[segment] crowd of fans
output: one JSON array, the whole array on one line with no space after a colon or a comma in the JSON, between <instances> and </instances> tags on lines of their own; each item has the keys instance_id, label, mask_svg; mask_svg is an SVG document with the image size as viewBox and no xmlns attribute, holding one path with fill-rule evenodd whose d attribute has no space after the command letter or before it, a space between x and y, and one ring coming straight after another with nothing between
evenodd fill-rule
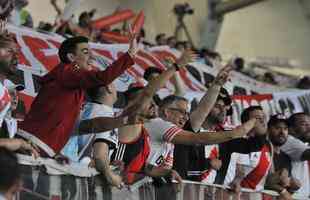
<instances>
[{"instance_id":1,"label":"crowd of fans","mask_svg":"<svg viewBox=\"0 0 310 200\"><path fill-rule=\"evenodd\" d=\"M60 21L53 25L41 22L38 28L45 31L54 31L67 37L59 48L60 64L40 79L41 88L26 116L22 119L15 112L18 101L17 92L23 90L25 86L17 84L22 77L17 73L18 55L19 50L15 41L6 31L5 22L8 18L13 24L33 27L31 16L24 8L28 2L24 0L16 1L15 5L10 0L1 0L0 71L0 123L0 199L12 199L22 183L16 156L12 152L31 154L36 157L44 157L53 158L60 162L85 162L100 173L95 182L105 188L105 192L109 194L111 187L121 188L126 184L132 184L146 176L154 177L156 199L176 199L172 179L179 184L184 180L231 186L229 192L225 193L227 197L232 195L239 199L240 187L260 191L268 188L279 193L279 199L292 199L292 194L296 193L303 198L308 198L310 194L310 178L308 162L310 158L310 149L307 144L310 140L310 116L306 113L295 113L287 119L281 115L267 116L261 106L250 106L241 113L242 125L235 127L227 127L225 122L228 116L232 115L232 101L229 94L223 86L228 80L233 67L232 63L223 66L198 104L189 110L189 101L183 97L182 82L178 77L178 71L194 60L202 62L210 66L220 66L221 60L220 54L206 49L201 50L199 55L188 42L177 41L175 37L168 37L164 34L156 35L156 44L145 41L144 31L138 34L129 29L113 30L127 35L129 39L129 50L104 71L99 71L91 67L92 53L88 45L89 41L107 43L100 32L105 30L95 30L89 25L96 10L81 13L77 25L71 21ZM123 95L123 104L117 113L113 107L120 97L117 92L113 81L134 64L134 58L141 45L145 48L155 45L168 45L182 52L181 56L177 61L170 60L165 63L167 69L163 71L151 66L143 76L148 82L147 86L131 85ZM156 93L169 80L174 78L176 87L175 93L161 99ZM238 57L234 63L234 70L242 71L244 60ZM255 199L268 199L258 192L242 198ZM59 16L63 13L54 0L52 2ZM116 166L117 172L113 170L110 166Z\"/></svg>"}]
</instances>

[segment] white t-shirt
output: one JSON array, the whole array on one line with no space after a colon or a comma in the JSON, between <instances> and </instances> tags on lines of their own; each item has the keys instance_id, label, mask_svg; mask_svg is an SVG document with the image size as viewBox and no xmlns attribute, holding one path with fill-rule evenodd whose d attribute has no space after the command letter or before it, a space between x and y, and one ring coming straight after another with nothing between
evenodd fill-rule
<instances>
[{"instance_id":1,"label":"white t-shirt","mask_svg":"<svg viewBox=\"0 0 310 200\"><path fill-rule=\"evenodd\" d=\"M239 155L238 153L232 153L231 155L229 164L227 170L224 180L224 185L228 185L234 180L236 172L236 166ZM214 157L218 158L219 156L219 145L217 144L213 144L215 145L205 145L205 157L208 158L214 158ZM209 169L203 176L204 179L201 181L204 183L210 183L210 184L214 183L217 173L217 171L213 169ZM212 130L201 129L201 132L212 132L216 133L216 131ZM232 127L225 127L225 130L231 130L234 128Z\"/></svg>"},{"instance_id":2,"label":"white t-shirt","mask_svg":"<svg viewBox=\"0 0 310 200\"><path fill-rule=\"evenodd\" d=\"M200 175L202 179L201 182L204 183L208 183L213 184L215 180L217 173L217 171L211 168L201 172L203 171L189 171L187 172L188 176L194 175L195 176ZM209 159L218 158L219 156L219 145L217 144L213 144L215 145L206 145L204 146L205 150L205 158ZM215 133L216 131L208 129L201 128L200 131L200 132L204 132Z\"/></svg>"},{"instance_id":3,"label":"white t-shirt","mask_svg":"<svg viewBox=\"0 0 310 200\"><path fill-rule=\"evenodd\" d=\"M144 126L148 132L150 139L151 147L149 156L147 160L147 162L155 166L172 167L173 163L173 154L174 146L171 142L175 135L182 131L182 129L181 129L172 123L164 120L160 118L155 118L157 119L153 119L149 122L144 124Z\"/></svg>"},{"instance_id":4,"label":"white t-shirt","mask_svg":"<svg viewBox=\"0 0 310 200\"><path fill-rule=\"evenodd\" d=\"M287 154L290 158L292 161L292 175L293 177L298 179L302 184L300 189L294 193L296 197L303 198L309 198L310 192L310 182L309 165L308 161L301 161L301 157L302 155L305 150L309 149L309 147L305 143L298 139L290 135L289 134L287 141L284 145L281 146L281 150Z\"/></svg>"}]
</instances>

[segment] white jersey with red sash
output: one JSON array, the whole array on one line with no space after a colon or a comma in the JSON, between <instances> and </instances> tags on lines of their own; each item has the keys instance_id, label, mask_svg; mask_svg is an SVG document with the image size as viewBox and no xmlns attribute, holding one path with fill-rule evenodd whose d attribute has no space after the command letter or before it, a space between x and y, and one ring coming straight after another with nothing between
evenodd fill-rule
<instances>
[{"instance_id":1,"label":"white jersey with red sash","mask_svg":"<svg viewBox=\"0 0 310 200\"><path fill-rule=\"evenodd\" d=\"M217 145L206 145L205 148L205 154L206 158L211 159L209 160L216 159L219 157L219 146ZM207 169L201 176L201 182L206 183L214 183L215 178L217 173L217 171L211 168L209 169Z\"/></svg>"},{"instance_id":2,"label":"white jersey with red sash","mask_svg":"<svg viewBox=\"0 0 310 200\"><path fill-rule=\"evenodd\" d=\"M150 137L151 147L149 156L147 160L148 163L159 167L172 168L173 162L173 160L174 144L170 143L174 136L183 130L179 128L175 125L170 122L162 120L163 119L157 118L156 118L145 124L145 127L148 132Z\"/></svg>"},{"instance_id":3,"label":"white jersey with red sash","mask_svg":"<svg viewBox=\"0 0 310 200\"><path fill-rule=\"evenodd\" d=\"M166 142L160 147L162 148L156 148L155 146L151 146L151 151L150 156L149 156L147 161L148 163L158 167L166 168L167 169L171 169L173 166L173 162L174 156L173 158L174 148L174 144Z\"/></svg>"},{"instance_id":4,"label":"white jersey with red sash","mask_svg":"<svg viewBox=\"0 0 310 200\"><path fill-rule=\"evenodd\" d=\"M218 159L219 157L219 145L217 144L213 145L205 145L205 158L207 158L211 160L214 159ZM217 171L211 168L202 173L201 178L201 182L206 183L210 183L210 184L214 183L217 173ZM234 128L232 127L231 127L219 124L218 126L211 130L212 129L205 130L207 129L203 129L200 131L212 132L216 133L218 131L230 130Z\"/></svg>"},{"instance_id":5,"label":"white jersey with red sash","mask_svg":"<svg viewBox=\"0 0 310 200\"><path fill-rule=\"evenodd\" d=\"M246 175L241 182L241 187L252 189L258 191L262 190L264 187L265 181L272 163L270 146L267 144L265 144L260 152L255 152L248 154L240 154L239 160L238 163L239 164L243 165L245 172Z\"/></svg>"}]
</instances>

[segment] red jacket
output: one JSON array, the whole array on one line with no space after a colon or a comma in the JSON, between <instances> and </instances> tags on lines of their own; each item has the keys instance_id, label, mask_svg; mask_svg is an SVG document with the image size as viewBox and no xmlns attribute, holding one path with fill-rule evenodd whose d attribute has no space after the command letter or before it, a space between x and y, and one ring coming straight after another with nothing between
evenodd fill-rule
<instances>
[{"instance_id":1,"label":"red jacket","mask_svg":"<svg viewBox=\"0 0 310 200\"><path fill-rule=\"evenodd\" d=\"M104 71L90 71L82 68L78 69L70 64L64 65L61 64L56 67L41 79L42 86L32 105L30 110L27 114L24 121L19 124L20 129L18 134L23 137L32 141L47 153L51 157L60 152L61 150L67 142L74 128L74 126L79 117L80 110L84 101L86 89L110 84L115 79L121 75L125 70L134 64L134 62L128 54L124 54Z\"/></svg>"}]
</instances>

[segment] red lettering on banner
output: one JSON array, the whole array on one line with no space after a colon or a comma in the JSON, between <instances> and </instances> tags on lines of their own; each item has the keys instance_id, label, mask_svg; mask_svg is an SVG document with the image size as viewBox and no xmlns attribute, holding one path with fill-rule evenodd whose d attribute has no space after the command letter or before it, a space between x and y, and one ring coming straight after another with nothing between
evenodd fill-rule
<instances>
[{"instance_id":1,"label":"red lettering on banner","mask_svg":"<svg viewBox=\"0 0 310 200\"><path fill-rule=\"evenodd\" d=\"M270 102L273 99L272 94L264 94L262 95L235 95L232 97L235 103L235 104L240 105L242 110L250 106L257 105L262 105L261 103L264 101Z\"/></svg>"},{"instance_id":2,"label":"red lettering on banner","mask_svg":"<svg viewBox=\"0 0 310 200\"><path fill-rule=\"evenodd\" d=\"M250 103L254 100L255 100L259 102L266 100L270 100L269 101L273 99L272 94L265 94L261 95L235 95L234 94L233 99L236 100L246 101L248 104L249 105L253 105Z\"/></svg>"},{"instance_id":3,"label":"red lettering on banner","mask_svg":"<svg viewBox=\"0 0 310 200\"><path fill-rule=\"evenodd\" d=\"M250 106L259 105L263 107L264 111L266 114L271 115L276 113L277 111L276 107L274 103L272 94L264 94L260 95L236 95L232 96L233 102L233 110L234 108L233 116L232 121L233 119L233 124L237 124L240 120L240 116L243 110L249 107Z\"/></svg>"},{"instance_id":4,"label":"red lettering on banner","mask_svg":"<svg viewBox=\"0 0 310 200\"><path fill-rule=\"evenodd\" d=\"M48 71L52 70L59 62L58 55L46 56L42 50L45 50L52 49L46 41L40 38L36 38L28 36L23 36L25 43L31 51L35 58L37 58L44 66Z\"/></svg>"}]
</instances>

